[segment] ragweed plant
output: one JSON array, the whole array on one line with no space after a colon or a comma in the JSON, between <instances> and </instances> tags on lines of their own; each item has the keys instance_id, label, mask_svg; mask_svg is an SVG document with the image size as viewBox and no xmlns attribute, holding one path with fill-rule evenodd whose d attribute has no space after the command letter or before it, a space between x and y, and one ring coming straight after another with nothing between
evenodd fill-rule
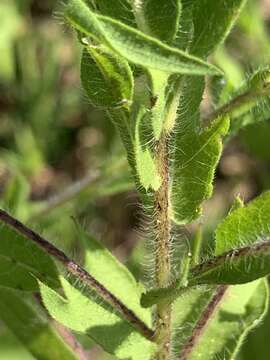
<instances>
[{"instance_id":1,"label":"ragweed plant","mask_svg":"<svg viewBox=\"0 0 270 360\"><path fill-rule=\"evenodd\" d=\"M208 62L209 57L227 37L244 5L246 0L116 0L100 0L96 1L68 0L63 10L63 18L75 31L82 48L81 81L87 95L93 105L105 111L119 132L148 223L147 235L145 240L153 266L151 278L146 285L136 282L131 272L98 242L80 229L78 233L86 248L84 268L80 266L42 237L4 211L0 211L0 219L3 223L1 238L0 307L3 319L17 334L37 359L86 359L84 352L71 351L29 302L20 296L18 291L40 292L41 300L51 317L71 330L89 336L107 352L120 359L144 360L151 359L162 360L237 359L240 347L249 331L264 318L268 304L268 285L264 277L270 273L270 192L265 192L246 205L237 197L229 213L216 228L214 246L202 251L202 239L199 226L194 237L187 244L184 240L177 252L176 235L182 227L195 222L202 214L202 203L212 195L215 170L221 155L224 141L235 135L240 128L252 122L264 120L263 111L270 98L269 67L261 68L249 76L239 88L232 90L224 80L223 70ZM214 110L206 116L201 116L200 107L209 83L216 84Z\"/></svg>"}]
</instances>

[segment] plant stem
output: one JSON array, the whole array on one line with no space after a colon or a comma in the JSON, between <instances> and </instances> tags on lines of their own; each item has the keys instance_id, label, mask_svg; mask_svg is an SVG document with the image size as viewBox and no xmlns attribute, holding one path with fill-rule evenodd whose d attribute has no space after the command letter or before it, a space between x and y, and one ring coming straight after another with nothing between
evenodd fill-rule
<instances>
[{"instance_id":1,"label":"plant stem","mask_svg":"<svg viewBox=\"0 0 270 360\"><path fill-rule=\"evenodd\" d=\"M225 293L229 286L221 285L219 286L218 286L215 293L210 301L202 313L201 316L195 326L191 335L182 349L182 351L180 355L179 360L186 360L188 359L190 354L198 342L209 321L223 298Z\"/></svg>"},{"instance_id":2,"label":"plant stem","mask_svg":"<svg viewBox=\"0 0 270 360\"><path fill-rule=\"evenodd\" d=\"M257 90L251 89L233 98L229 101L211 113L203 119L203 121L205 125L209 125L212 121L221 116L229 115L234 111L253 100L258 100L259 97L263 97L268 95L269 94L269 90Z\"/></svg>"},{"instance_id":3,"label":"plant stem","mask_svg":"<svg viewBox=\"0 0 270 360\"><path fill-rule=\"evenodd\" d=\"M154 332L131 310L97 280L76 263L65 255L65 253L57 248L38 234L4 211L0 209L0 221L1 221L12 228L19 233L35 243L58 261L62 263L68 273L73 275L83 283L96 292L103 300L109 304L125 319L140 333L149 340L153 340Z\"/></svg>"},{"instance_id":4,"label":"plant stem","mask_svg":"<svg viewBox=\"0 0 270 360\"><path fill-rule=\"evenodd\" d=\"M171 279L170 245L171 235L171 226L169 214L169 172L168 149L168 139L164 131L160 139L157 143L156 148L156 155L158 171L162 180L162 184L155 194L155 203L156 241L155 252L156 256L155 261L155 268L156 286L159 288L163 288L168 287ZM157 357L157 360L167 360L170 358L171 346L171 305L165 304L157 304L156 340L159 346Z\"/></svg>"}]
</instances>

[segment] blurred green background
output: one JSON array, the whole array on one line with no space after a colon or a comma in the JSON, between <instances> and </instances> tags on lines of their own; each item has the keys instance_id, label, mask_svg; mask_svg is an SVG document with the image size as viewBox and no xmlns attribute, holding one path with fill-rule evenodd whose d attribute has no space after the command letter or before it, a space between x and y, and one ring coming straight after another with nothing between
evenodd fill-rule
<instances>
[{"instance_id":1,"label":"blurred green background","mask_svg":"<svg viewBox=\"0 0 270 360\"><path fill-rule=\"evenodd\" d=\"M0 206L10 211L21 220L30 224L74 258L80 261L80 251L74 219L82 224L113 251L115 255L128 265L137 277L141 277L140 266L143 261L143 234L140 230L144 221L118 135L104 112L92 108L80 85L79 72L80 48L73 34L63 23L55 0L0 0ZM239 194L246 202L270 186L270 110L266 108L269 113L269 120L255 125L247 126L238 136L227 143L217 172L214 197L205 204L205 214L202 219L205 242L209 239L216 224L228 210L235 196ZM228 80L226 87L233 89L239 87L244 78L261 64L269 64L270 48L270 0L250 0L236 26L223 47L216 52L212 60L224 69ZM266 340L270 329L270 314L264 324L251 334L242 352L242 360L257 359L264 360L270 359L270 342ZM33 359L6 328L0 322L0 360L26 360ZM212 109L214 96L209 86L201 112L207 112ZM104 359L108 356L86 341L92 359ZM183 236L192 237L194 229L190 227L183 231Z\"/></svg>"}]
</instances>

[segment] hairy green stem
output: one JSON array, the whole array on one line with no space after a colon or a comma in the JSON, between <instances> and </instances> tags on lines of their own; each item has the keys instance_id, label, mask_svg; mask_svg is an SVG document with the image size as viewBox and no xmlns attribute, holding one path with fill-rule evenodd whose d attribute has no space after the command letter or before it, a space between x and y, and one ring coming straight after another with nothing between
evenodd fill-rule
<instances>
[{"instance_id":1,"label":"hairy green stem","mask_svg":"<svg viewBox=\"0 0 270 360\"><path fill-rule=\"evenodd\" d=\"M162 180L162 184L155 194L155 227L156 231L155 262L155 268L156 286L159 288L165 288L170 284L171 276L170 246L171 238L171 225L169 213L169 172L168 149L168 139L164 131L160 139L157 143L156 148L156 155L158 171ZM157 304L156 340L159 346L157 356L157 360L167 360L170 358L171 348L171 305L167 304Z\"/></svg>"},{"instance_id":2,"label":"hairy green stem","mask_svg":"<svg viewBox=\"0 0 270 360\"><path fill-rule=\"evenodd\" d=\"M217 118L221 116L224 116L229 115L234 111L241 107L242 106L246 105L251 101L255 101L259 99L257 98L264 97L268 95L269 95L269 90L268 88L264 90L257 90L251 89L244 92L233 98L228 102L218 108L203 119L204 125L208 125Z\"/></svg>"},{"instance_id":3,"label":"hairy green stem","mask_svg":"<svg viewBox=\"0 0 270 360\"><path fill-rule=\"evenodd\" d=\"M91 289L95 291L103 300L109 304L140 333L149 340L153 340L154 332L131 310L125 305L113 294L98 281L79 265L65 255L65 253L57 248L38 234L4 211L0 209L0 221L1 221L12 228L19 233L35 243L63 265L66 271L74 276Z\"/></svg>"},{"instance_id":4,"label":"hairy green stem","mask_svg":"<svg viewBox=\"0 0 270 360\"><path fill-rule=\"evenodd\" d=\"M221 285L217 287L217 288L215 293L210 301L202 313L193 330L191 335L188 339L186 343L183 347L180 355L179 360L188 360L189 356L198 342L210 320L223 298L228 287L229 286Z\"/></svg>"}]
</instances>

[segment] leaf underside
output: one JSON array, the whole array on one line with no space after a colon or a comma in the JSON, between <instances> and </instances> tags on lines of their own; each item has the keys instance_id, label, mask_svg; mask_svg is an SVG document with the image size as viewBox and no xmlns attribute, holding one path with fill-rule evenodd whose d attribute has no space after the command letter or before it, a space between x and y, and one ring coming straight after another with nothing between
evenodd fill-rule
<instances>
[{"instance_id":1,"label":"leaf underside","mask_svg":"<svg viewBox=\"0 0 270 360\"><path fill-rule=\"evenodd\" d=\"M266 280L261 279L247 284L241 285L230 286L226 292L217 308L200 335L197 337L188 359L195 360L203 360L216 359L233 360L238 353L240 347L247 335L265 316L268 305L268 286ZM195 326L214 293L213 288L199 288L191 290L184 296L179 298L174 305L173 310L173 326L178 329L174 336L174 347L177 353L181 352L192 335ZM181 310L186 309L185 313Z\"/></svg>"},{"instance_id":2,"label":"leaf underside","mask_svg":"<svg viewBox=\"0 0 270 360\"><path fill-rule=\"evenodd\" d=\"M48 254L47 254L34 243L19 234L14 230L5 225L1 225L0 230L0 235L1 239L0 244L0 286L8 287L20 290L33 291L38 291L37 277L50 286L56 288L60 286L58 278L58 271L54 262Z\"/></svg>"}]
</instances>

